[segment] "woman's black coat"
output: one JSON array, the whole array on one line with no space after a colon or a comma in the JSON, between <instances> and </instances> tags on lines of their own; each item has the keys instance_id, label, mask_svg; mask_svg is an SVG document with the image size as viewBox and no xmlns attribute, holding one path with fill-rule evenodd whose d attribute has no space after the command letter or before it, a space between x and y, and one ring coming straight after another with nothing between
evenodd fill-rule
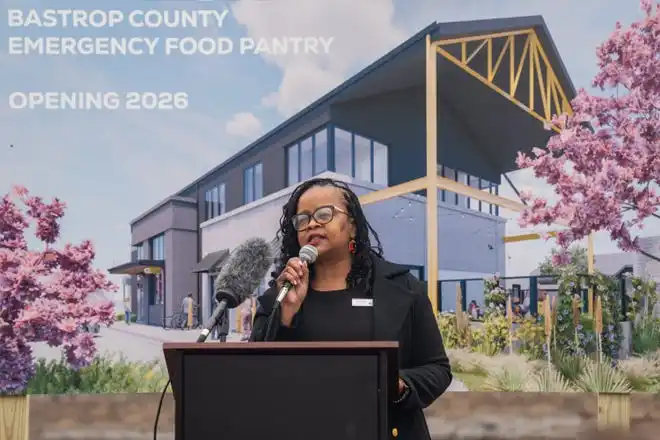
<instances>
[{"instance_id":1,"label":"woman's black coat","mask_svg":"<svg viewBox=\"0 0 660 440\"><path fill-rule=\"evenodd\" d=\"M435 317L427 293L426 284L411 275L408 268L387 261L377 257L373 257L374 333L376 341L399 341L399 360L400 376L409 386L410 391L407 397L400 403L395 404L390 415L390 428L398 433L397 440L430 440L429 430L422 410L435 401L450 385L452 378L450 366ZM277 293L276 289L270 288L259 299L251 337L251 341L264 341L268 318ZM275 330L275 341L295 340L295 331L279 331ZM300 313L304 315L304 306Z\"/></svg>"}]
</instances>

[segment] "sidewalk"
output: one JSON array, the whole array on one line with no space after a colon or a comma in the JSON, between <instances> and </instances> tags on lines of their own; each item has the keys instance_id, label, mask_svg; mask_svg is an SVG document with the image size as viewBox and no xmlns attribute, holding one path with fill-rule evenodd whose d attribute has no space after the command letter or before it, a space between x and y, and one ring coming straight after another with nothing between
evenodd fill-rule
<instances>
[{"instance_id":1,"label":"sidewalk","mask_svg":"<svg viewBox=\"0 0 660 440\"><path fill-rule=\"evenodd\" d=\"M123 322L116 322L108 329L112 331L122 332L144 338L160 342L194 342L200 334L201 329L184 330L172 329L165 329L161 327L133 323L129 325ZM240 342L241 335L235 333L228 336L228 342Z\"/></svg>"}]
</instances>

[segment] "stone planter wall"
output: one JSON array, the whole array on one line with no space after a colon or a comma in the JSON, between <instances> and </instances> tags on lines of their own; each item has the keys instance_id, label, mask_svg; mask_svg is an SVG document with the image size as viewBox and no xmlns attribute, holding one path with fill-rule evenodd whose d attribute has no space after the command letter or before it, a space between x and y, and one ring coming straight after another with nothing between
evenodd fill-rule
<instances>
[{"instance_id":1,"label":"stone planter wall","mask_svg":"<svg viewBox=\"0 0 660 440\"><path fill-rule=\"evenodd\" d=\"M595 429L597 413L597 395L579 393L487 393L467 392L445 394L426 411L428 422L434 440L483 439L572 439L581 438L580 433ZM30 396L30 440L71 440L75 439L96 440L106 439L149 440L153 439L153 426L159 398L159 394L128 394L124 395L52 396ZM660 429L660 395L644 394L632 394L631 437L637 440L657 440ZM166 395L159 423L160 439L172 439L174 421L172 395Z\"/></svg>"}]
</instances>

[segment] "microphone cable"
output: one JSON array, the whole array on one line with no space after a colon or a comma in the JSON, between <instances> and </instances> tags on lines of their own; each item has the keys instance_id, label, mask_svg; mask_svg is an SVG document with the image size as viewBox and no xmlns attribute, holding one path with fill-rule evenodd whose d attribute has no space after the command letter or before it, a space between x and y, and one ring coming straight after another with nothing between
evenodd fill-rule
<instances>
[{"instance_id":1,"label":"microphone cable","mask_svg":"<svg viewBox=\"0 0 660 440\"><path fill-rule=\"evenodd\" d=\"M273 334L274 328L275 326L281 318L281 304L276 301L272 310L268 318L266 325L266 332L264 338L265 342L273 341L276 335L277 334Z\"/></svg>"},{"instance_id":2,"label":"microphone cable","mask_svg":"<svg viewBox=\"0 0 660 440\"><path fill-rule=\"evenodd\" d=\"M153 440L157 440L158 432L158 427L159 419L162 408L163 402L168 388L170 387L171 383L171 379L168 379L168 380L161 394L159 402L155 419L153 435Z\"/></svg>"}]
</instances>

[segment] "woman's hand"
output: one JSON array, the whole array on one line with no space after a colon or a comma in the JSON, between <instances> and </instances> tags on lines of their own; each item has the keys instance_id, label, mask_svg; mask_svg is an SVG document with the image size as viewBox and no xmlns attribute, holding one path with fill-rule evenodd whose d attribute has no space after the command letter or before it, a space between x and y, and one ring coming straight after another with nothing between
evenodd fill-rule
<instances>
[{"instance_id":1,"label":"woman's hand","mask_svg":"<svg viewBox=\"0 0 660 440\"><path fill-rule=\"evenodd\" d=\"M282 272L275 281L279 291L281 290L287 280L293 285L281 303L281 324L288 327L290 326L294 316L299 310L308 292L309 276L309 270L306 263L296 257L290 259Z\"/></svg>"}]
</instances>

